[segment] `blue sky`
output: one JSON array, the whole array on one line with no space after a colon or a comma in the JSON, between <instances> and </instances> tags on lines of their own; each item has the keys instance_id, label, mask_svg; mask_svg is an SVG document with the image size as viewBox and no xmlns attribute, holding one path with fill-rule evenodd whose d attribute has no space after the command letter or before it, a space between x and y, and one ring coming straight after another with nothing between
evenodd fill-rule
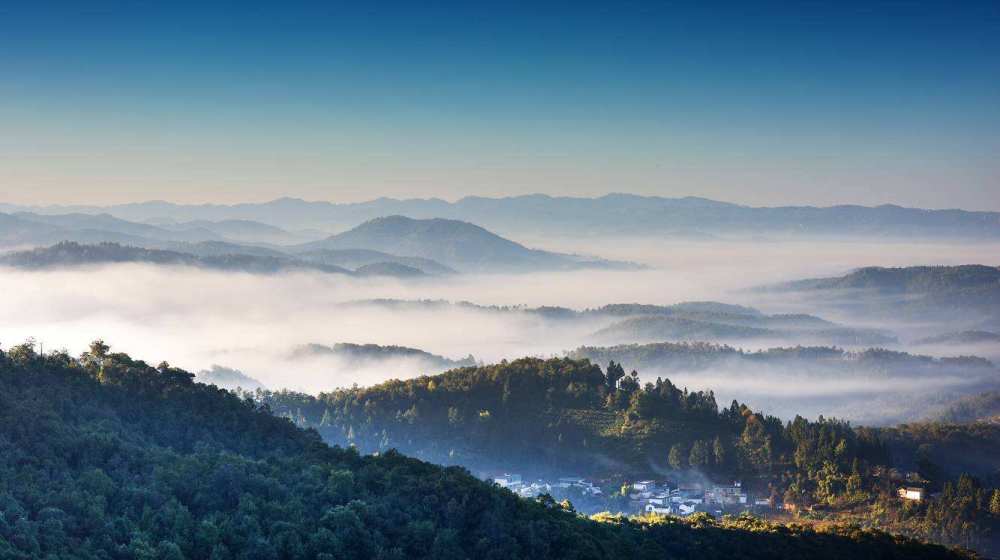
<instances>
[{"instance_id":1,"label":"blue sky","mask_svg":"<svg viewBox=\"0 0 1000 560\"><path fill-rule=\"evenodd\" d=\"M110 203L158 198L186 202L230 202L290 196L339 201L383 196L455 198L470 194L493 196L529 193L596 195L614 191L673 196L695 195L759 205L861 203L1000 210L1000 6L996 3L893 2L711 3L650 2L478 3L183 3L52 3L0 4L0 198L13 203Z\"/></svg>"}]
</instances>

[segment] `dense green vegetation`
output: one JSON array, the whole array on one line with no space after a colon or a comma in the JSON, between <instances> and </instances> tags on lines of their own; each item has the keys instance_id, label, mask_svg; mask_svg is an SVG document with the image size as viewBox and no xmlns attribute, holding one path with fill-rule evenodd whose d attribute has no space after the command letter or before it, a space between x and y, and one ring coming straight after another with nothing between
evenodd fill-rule
<instances>
[{"instance_id":1,"label":"dense green vegetation","mask_svg":"<svg viewBox=\"0 0 1000 560\"><path fill-rule=\"evenodd\" d=\"M853 427L845 422L821 418L814 422L798 417L788 422L755 412L735 402L720 409L711 393L685 391L662 379L644 385L614 362L604 371L587 361L523 359L484 367L459 369L440 375L333 392L315 397L299 394L258 392L254 397L301 425L314 427L329 441L373 452L394 448L435 462L464 464L475 468L561 475L568 473L623 480L661 476L667 470L680 479L695 471L718 480L740 479L757 495L807 511L815 508L858 516L863 523L891 525L899 530L952 543L974 544L982 550L998 550L991 533L998 512L966 508L949 532L931 532L924 529L943 526L933 517L953 506L905 507L896 491L915 477L928 488L941 489L964 473L976 474L984 496L998 483L992 476L1000 467L1000 428L983 425L914 424L886 430Z\"/></svg>"},{"instance_id":2,"label":"dense green vegetation","mask_svg":"<svg viewBox=\"0 0 1000 560\"><path fill-rule=\"evenodd\" d=\"M5 559L189 559L480 558L790 558L962 558L962 554L879 532L847 527L825 528L785 527L747 518L715 520L702 516L686 521L665 518L631 519L607 515L589 521L551 500L527 501L471 477L464 469L438 467L389 452L373 457L323 444L315 432L302 430L252 401L192 380L192 375L163 363L154 368L97 342L79 360L62 353L39 355L27 344L0 353L0 555Z\"/></svg>"},{"instance_id":3,"label":"dense green vegetation","mask_svg":"<svg viewBox=\"0 0 1000 560\"><path fill-rule=\"evenodd\" d=\"M983 421L996 422L1000 419L1000 391L990 391L965 397L954 402L942 410L931 416L930 420L952 423L963 423Z\"/></svg>"},{"instance_id":4,"label":"dense green vegetation","mask_svg":"<svg viewBox=\"0 0 1000 560\"><path fill-rule=\"evenodd\" d=\"M483 367L458 369L440 375L385 383L374 387L339 390L316 398L292 393L258 393L259 397L277 413L318 429L329 442L354 445L367 452L394 448L436 461L520 467L531 465L554 472L599 471L646 475L659 467L668 468L668 451L676 447L684 458L680 467L692 466L724 476L766 476L780 466L794 466L796 450L807 449L849 467L855 459L873 464L885 463L887 457L881 443L867 430L855 430L843 422L822 419L813 423L799 417L786 425L780 419L757 413L735 402L720 410L711 392L688 392L662 379L641 386L635 371L627 375L618 363L610 366L607 374L591 362L566 359L525 359ZM692 465L688 459L697 445L713 451Z\"/></svg>"},{"instance_id":5,"label":"dense green vegetation","mask_svg":"<svg viewBox=\"0 0 1000 560\"><path fill-rule=\"evenodd\" d=\"M1000 425L981 422L961 424L938 422L916 422L885 428L879 428L875 431L888 448L894 465L902 469L921 471L923 477L942 485L944 479L955 479L963 473L973 474L992 485L1000 487Z\"/></svg>"}]
</instances>

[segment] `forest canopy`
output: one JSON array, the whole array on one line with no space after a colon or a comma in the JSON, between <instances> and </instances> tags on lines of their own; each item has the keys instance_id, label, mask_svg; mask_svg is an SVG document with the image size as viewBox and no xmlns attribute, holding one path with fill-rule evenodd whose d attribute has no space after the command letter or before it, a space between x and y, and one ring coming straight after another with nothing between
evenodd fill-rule
<instances>
[{"instance_id":1,"label":"forest canopy","mask_svg":"<svg viewBox=\"0 0 1000 560\"><path fill-rule=\"evenodd\" d=\"M743 558L962 558L961 553L872 530L836 527L822 529L778 526L750 518L714 520L705 515L685 522L671 518L628 519L605 514L589 521L573 512L571 506L523 499L469 475L464 469L437 467L390 451L372 457L324 444L315 431L300 429L252 400L193 381L193 375L163 362L155 367L115 352L98 340L78 359L63 353L38 354L29 343L0 352L0 512L0 557L14 559L265 558L269 559L398 558L659 558L664 557Z\"/></svg>"}]
</instances>

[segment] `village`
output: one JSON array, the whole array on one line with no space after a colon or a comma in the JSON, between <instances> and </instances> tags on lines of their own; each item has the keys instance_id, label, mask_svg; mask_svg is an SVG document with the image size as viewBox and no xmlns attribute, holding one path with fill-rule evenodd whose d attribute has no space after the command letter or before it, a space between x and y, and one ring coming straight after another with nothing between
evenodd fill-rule
<instances>
[{"instance_id":1,"label":"village","mask_svg":"<svg viewBox=\"0 0 1000 560\"><path fill-rule=\"evenodd\" d=\"M524 480L519 474L506 474L492 479L494 483L522 497L532 498L546 493L557 500L569 500L577 510L589 513L600 511L619 511L632 514L665 514L686 516L699 512L706 512L714 515L737 514L746 511L764 513L772 507L768 497L752 498L738 481L728 484L716 484L707 482L681 483L652 480L640 480L612 490L580 477L563 477L553 480L538 479L531 481Z\"/></svg>"},{"instance_id":2,"label":"village","mask_svg":"<svg viewBox=\"0 0 1000 560\"><path fill-rule=\"evenodd\" d=\"M705 481L679 483L663 480L643 480L624 484L619 488L602 488L600 483L574 476L547 479L524 480L520 474L505 474L490 479L493 483L524 498L534 498L546 494L558 501L569 500L577 511L588 514L603 511L610 511L631 514L650 514L688 516L698 512L705 512L715 516L732 515L748 512L765 517L783 510L794 511L800 509L791 504L774 503L767 495L751 495L738 480L726 485ZM927 494L923 487L903 486L898 489L898 496L902 501L922 502Z\"/></svg>"}]
</instances>

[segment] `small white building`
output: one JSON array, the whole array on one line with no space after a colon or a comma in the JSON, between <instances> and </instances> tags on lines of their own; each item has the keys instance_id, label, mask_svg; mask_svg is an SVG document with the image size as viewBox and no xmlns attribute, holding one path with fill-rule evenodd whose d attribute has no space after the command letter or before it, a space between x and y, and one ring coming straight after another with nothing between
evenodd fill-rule
<instances>
[{"instance_id":1,"label":"small white building","mask_svg":"<svg viewBox=\"0 0 1000 560\"><path fill-rule=\"evenodd\" d=\"M672 512L671 508L667 505L648 503L645 507L645 512L648 513L664 515L669 514Z\"/></svg>"},{"instance_id":2,"label":"small white building","mask_svg":"<svg viewBox=\"0 0 1000 560\"><path fill-rule=\"evenodd\" d=\"M676 505L678 511L681 515L685 516L693 514L701 503L701 500L686 500Z\"/></svg>"},{"instance_id":3,"label":"small white building","mask_svg":"<svg viewBox=\"0 0 1000 560\"><path fill-rule=\"evenodd\" d=\"M505 474L503 477L495 478L493 482L500 486L505 488L509 488L521 485L522 481L522 478L520 474Z\"/></svg>"},{"instance_id":4,"label":"small white building","mask_svg":"<svg viewBox=\"0 0 1000 560\"><path fill-rule=\"evenodd\" d=\"M654 489L656 485L655 481L651 480L642 480L644 481L639 481L632 484L632 489L639 491L650 491Z\"/></svg>"},{"instance_id":5,"label":"small white building","mask_svg":"<svg viewBox=\"0 0 1000 560\"><path fill-rule=\"evenodd\" d=\"M918 487L901 487L898 492L900 498L907 500L919 502L923 500L925 496L925 489Z\"/></svg>"}]
</instances>

